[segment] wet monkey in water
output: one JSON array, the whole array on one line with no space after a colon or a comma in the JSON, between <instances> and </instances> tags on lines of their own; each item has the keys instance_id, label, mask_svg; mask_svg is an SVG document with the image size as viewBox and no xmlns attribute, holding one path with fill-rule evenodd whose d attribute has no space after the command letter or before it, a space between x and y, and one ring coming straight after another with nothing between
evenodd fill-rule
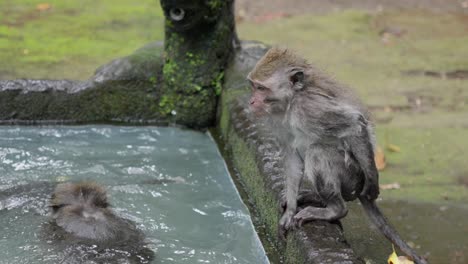
<instances>
[{"instance_id":1,"label":"wet monkey in water","mask_svg":"<svg viewBox=\"0 0 468 264\"><path fill-rule=\"evenodd\" d=\"M283 48L272 48L262 57L248 76L252 91L249 107L254 115L266 119L277 135L284 150L285 183L284 212L279 223L280 233L284 235L288 231L308 221L317 220L333 221L345 217L347 213L345 201L360 200L367 214L385 236L418 264L427 262L405 243L395 230L390 226L376 205L374 200L379 196L378 175L374 160L375 138L368 111L350 89L337 83L295 53ZM303 208L298 208L299 191L303 176L313 184L308 198L315 197L315 203L322 206L307 205Z\"/></svg>"},{"instance_id":2,"label":"wet monkey in water","mask_svg":"<svg viewBox=\"0 0 468 264\"><path fill-rule=\"evenodd\" d=\"M44 229L47 234L47 240L58 242L57 245L86 246L91 246L90 255L83 257L81 253L76 253L81 258L104 261L106 263L111 262L119 263L124 260L131 263L148 263L154 258L154 254L151 250L147 248L144 235L135 225L132 221L120 217L115 214L110 207L105 188L93 182L81 182L77 183L62 183L57 185L53 193L49 202L51 210L51 219ZM106 255L105 259L101 258Z\"/></svg>"}]
</instances>

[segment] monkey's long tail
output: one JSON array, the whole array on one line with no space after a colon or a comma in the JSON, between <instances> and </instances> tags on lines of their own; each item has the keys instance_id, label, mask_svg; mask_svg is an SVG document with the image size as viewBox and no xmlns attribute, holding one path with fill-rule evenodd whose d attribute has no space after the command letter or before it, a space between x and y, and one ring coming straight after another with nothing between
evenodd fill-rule
<instances>
[{"instance_id":1,"label":"monkey's long tail","mask_svg":"<svg viewBox=\"0 0 468 264\"><path fill-rule=\"evenodd\" d=\"M368 216L371 220L379 229L384 235L388 239L408 256L410 256L416 264L429 264L426 260L421 257L405 242L403 240L397 232L388 222L385 217L377 206L374 201L371 201L364 197L358 197L365 210Z\"/></svg>"}]
</instances>

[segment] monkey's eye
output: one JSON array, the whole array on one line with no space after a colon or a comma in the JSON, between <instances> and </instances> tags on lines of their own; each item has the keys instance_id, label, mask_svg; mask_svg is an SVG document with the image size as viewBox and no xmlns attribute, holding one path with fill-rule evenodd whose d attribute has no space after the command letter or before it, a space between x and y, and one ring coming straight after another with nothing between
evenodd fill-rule
<instances>
[{"instance_id":1,"label":"monkey's eye","mask_svg":"<svg viewBox=\"0 0 468 264\"><path fill-rule=\"evenodd\" d=\"M95 205L98 207L103 208L107 208L109 205L109 203L100 201L99 203L98 201Z\"/></svg>"},{"instance_id":2,"label":"monkey's eye","mask_svg":"<svg viewBox=\"0 0 468 264\"><path fill-rule=\"evenodd\" d=\"M260 85L255 88L259 91L265 91L269 88L267 88L263 86Z\"/></svg>"}]
</instances>

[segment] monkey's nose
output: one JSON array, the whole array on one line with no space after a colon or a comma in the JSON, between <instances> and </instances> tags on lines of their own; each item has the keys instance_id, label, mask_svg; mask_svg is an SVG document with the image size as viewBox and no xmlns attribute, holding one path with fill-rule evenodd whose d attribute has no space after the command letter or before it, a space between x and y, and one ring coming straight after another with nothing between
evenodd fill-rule
<instances>
[{"instance_id":1,"label":"monkey's nose","mask_svg":"<svg viewBox=\"0 0 468 264\"><path fill-rule=\"evenodd\" d=\"M251 99L249 102L250 105L253 105L255 101L256 100Z\"/></svg>"},{"instance_id":2,"label":"monkey's nose","mask_svg":"<svg viewBox=\"0 0 468 264\"><path fill-rule=\"evenodd\" d=\"M100 220L104 218L104 217L103 213L97 210L84 210L82 213L82 214L85 219Z\"/></svg>"}]
</instances>

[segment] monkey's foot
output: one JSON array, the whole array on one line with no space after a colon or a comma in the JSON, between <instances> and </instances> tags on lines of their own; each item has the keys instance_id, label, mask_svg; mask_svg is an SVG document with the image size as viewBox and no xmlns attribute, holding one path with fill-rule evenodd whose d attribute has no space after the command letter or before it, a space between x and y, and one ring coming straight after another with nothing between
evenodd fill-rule
<instances>
[{"instance_id":1,"label":"monkey's foot","mask_svg":"<svg viewBox=\"0 0 468 264\"><path fill-rule=\"evenodd\" d=\"M314 220L320 220L331 221L340 219L347 215L347 209L344 207L337 207L339 206L332 207L320 208L308 206L297 213L293 218L294 218L293 222L299 227L301 226L306 222Z\"/></svg>"},{"instance_id":2,"label":"monkey's foot","mask_svg":"<svg viewBox=\"0 0 468 264\"><path fill-rule=\"evenodd\" d=\"M314 193L309 190L301 190L297 197L297 205L299 209L303 208L307 206L321 207L325 207L325 206L321 199L318 195ZM279 207L281 214L282 212L283 215L287 208L287 201L285 197L280 198Z\"/></svg>"},{"instance_id":3,"label":"monkey's foot","mask_svg":"<svg viewBox=\"0 0 468 264\"><path fill-rule=\"evenodd\" d=\"M283 241L286 237L288 231L291 230L296 227L296 222L295 224L294 216L295 212L290 210L286 210L279 222L278 233L281 239L282 237Z\"/></svg>"}]
</instances>

